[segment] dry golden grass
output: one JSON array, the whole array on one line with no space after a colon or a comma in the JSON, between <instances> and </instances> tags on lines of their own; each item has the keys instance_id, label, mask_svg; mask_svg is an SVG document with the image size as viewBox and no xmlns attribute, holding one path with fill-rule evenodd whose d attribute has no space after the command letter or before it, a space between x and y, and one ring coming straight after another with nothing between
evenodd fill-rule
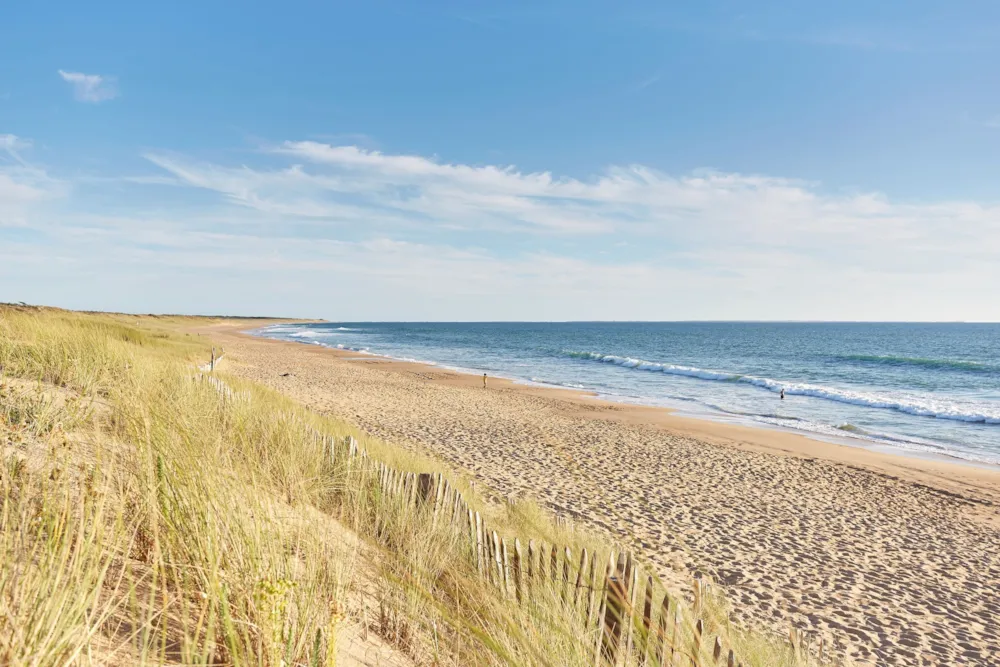
<instances>
[{"instance_id":1,"label":"dry golden grass","mask_svg":"<svg viewBox=\"0 0 1000 667\"><path fill-rule=\"evenodd\" d=\"M178 319L0 307L0 447L0 665L133 664L335 665L337 628L348 614L419 664L593 665L597 634L566 608L557 591L542 589L523 605L503 596L477 572L470 542L448 525L434 524L427 512L383 495L370 469L333 464L311 433L358 437L371 456L405 470L440 472L437 462L419 458L306 411L275 392L227 378L228 393L196 378L195 362L209 358L205 340L177 333ZM550 517L529 502L509 507L488 506L456 475L450 479L498 532L607 553L610 546L583 532L554 527ZM723 600L712 599L705 605L706 632L723 635L746 665L806 665L777 639L731 627ZM690 635L693 615L685 608L681 632Z\"/></svg>"}]
</instances>

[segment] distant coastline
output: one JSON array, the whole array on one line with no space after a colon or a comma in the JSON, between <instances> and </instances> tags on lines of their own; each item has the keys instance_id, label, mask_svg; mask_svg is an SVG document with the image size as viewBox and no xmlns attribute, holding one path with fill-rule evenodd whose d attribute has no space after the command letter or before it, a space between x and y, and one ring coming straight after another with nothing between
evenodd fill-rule
<instances>
[{"instance_id":1,"label":"distant coastline","mask_svg":"<svg viewBox=\"0 0 1000 667\"><path fill-rule=\"evenodd\" d=\"M518 359L519 349L503 357L503 351L477 357L469 349L480 342L460 340L466 364L447 358L449 349L405 347L408 334L388 338L380 334L384 328L399 327L415 328L414 338L430 339L425 327L513 327L519 325L445 324L326 323L318 327L270 325L251 330L252 335L306 343L358 354L429 364L439 368L478 375L482 370L521 384L573 389L616 403L666 408L682 416L805 435L809 438L912 458L945 461L994 468L1000 465L1000 403L949 403L947 397L929 394L915 398L890 388L838 389L820 380L783 382L762 377L644 360L627 356L560 350L555 342L548 358ZM889 375L924 383L923 374L935 373L967 383L966 374L984 386L993 386L1000 377L1000 365L976 360L951 360L887 354L856 354L837 351L830 360L842 367L856 367L862 377ZM947 442L950 435L968 433L986 439L986 450ZM617 385L603 384L604 365L615 367ZM733 383L751 385L727 405L725 392L734 393ZM659 385L673 380L660 376L679 376L675 390L662 390ZM555 326L572 330L572 323L543 323L532 326ZM654 371L648 378L628 375L633 370ZM684 382L689 378L711 381L703 387ZM774 400L782 387L791 400L779 402ZM768 390L773 398L754 394L754 387ZM566 370L565 363L576 363L579 367ZM685 395L678 392L694 390L701 394ZM990 438L996 441L996 449L989 449ZM885 411L905 413L896 418ZM900 421L902 432L892 432ZM642 383L631 387L620 382ZM380 335L361 335L368 330ZM831 401L848 406L826 405ZM576 377L559 375L576 372Z\"/></svg>"}]
</instances>

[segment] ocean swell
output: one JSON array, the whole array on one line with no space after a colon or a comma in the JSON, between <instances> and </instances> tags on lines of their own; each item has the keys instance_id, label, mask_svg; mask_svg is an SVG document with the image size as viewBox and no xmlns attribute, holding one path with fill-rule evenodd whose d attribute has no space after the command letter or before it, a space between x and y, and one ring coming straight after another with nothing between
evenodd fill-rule
<instances>
[{"instance_id":1,"label":"ocean swell","mask_svg":"<svg viewBox=\"0 0 1000 667\"><path fill-rule=\"evenodd\" d=\"M892 410L914 415L967 422L1000 425L1000 406L960 404L943 399L913 396L896 396L826 387L804 383L784 382L773 379L664 363L653 362L635 358L591 352L582 352L566 350L563 354L570 357L610 364L646 371L713 381L737 382L753 385L775 393L784 390L785 394L807 396L838 402L874 408Z\"/></svg>"},{"instance_id":2,"label":"ocean swell","mask_svg":"<svg viewBox=\"0 0 1000 667\"><path fill-rule=\"evenodd\" d=\"M888 355L876 355L850 354L833 356L833 360L885 366L910 366L950 370L955 370L979 373L993 373L1000 372L1000 367L975 361L913 357Z\"/></svg>"}]
</instances>

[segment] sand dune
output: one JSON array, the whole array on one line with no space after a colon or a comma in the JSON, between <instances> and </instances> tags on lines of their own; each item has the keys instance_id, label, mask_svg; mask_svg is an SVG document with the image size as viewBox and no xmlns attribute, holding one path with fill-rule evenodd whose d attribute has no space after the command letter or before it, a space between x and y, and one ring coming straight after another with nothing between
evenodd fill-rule
<instances>
[{"instance_id":1,"label":"sand dune","mask_svg":"<svg viewBox=\"0 0 1000 667\"><path fill-rule=\"evenodd\" d=\"M723 585L741 616L786 632L789 624L819 632L855 658L880 664L1000 664L1000 473L992 470L888 456L782 433L677 418L662 410L609 404L569 392L517 386L497 380L485 391L479 379L425 366L369 359L308 346L246 338L225 327L210 331L226 344L227 364L223 370L267 384L317 410L347 419L374 435L436 455L465 470L503 496L524 495L637 546L668 580L682 584L694 570L708 573Z\"/></svg>"}]
</instances>

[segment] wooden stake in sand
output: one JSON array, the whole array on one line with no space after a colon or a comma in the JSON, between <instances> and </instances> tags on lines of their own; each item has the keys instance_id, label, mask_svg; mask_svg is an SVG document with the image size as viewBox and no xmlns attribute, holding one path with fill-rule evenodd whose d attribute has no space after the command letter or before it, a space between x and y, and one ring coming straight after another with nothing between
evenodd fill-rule
<instances>
[{"instance_id":1,"label":"wooden stake in sand","mask_svg":"<svg viewBox=\"0 0 1000 667\"><path fill-rule=\"evenodd\" d=\"M641 647L640 649L641 661L644 665L647 661L648 657L652 619L653 587L653 580L651 576L648 576L644 599L643 614L642 620L643 626L643 637L641 637Z\"/></svg>"},{"instance_id":2,"label":"wooden stake in sand","mask_svg":"<svg viewBox=\"0 0 1000 667\"><path fill-rule=\"evenodd\" d=\"M654 652L655 658L655 663L658 667L663 664L664 655L664 646L665 644L669 619L669 595L665 593L662 601L659 618L658 618Z\"/></svg>"},{"instance_id":3,"label":"wooden stake in sand","mask_svg":"<svg viewBox=\"0 0 1000 667\"><path fill-rule=\"evenodd\" d=\"M514 583L516 598L519 603L522 602L522 553L521 544L518 538L514 539L514 550L512 564L512 572Z\"/></svg>"},{"instance_id":4,"label":"wooden stake in sand","mask_svg":"<svg viewBox=\"0 0 1000 667\"><path fill-rule=\"evenodd\" d=\"M505 597L510 594L511 565L509 555L508 544L505 537L501 542L502 559L503 563L503 576L502 576L504 592Z\"/></svg>"},{"instance_id":5,"label":"wooden stake in sand","mask_svg":"<svg viewBox=\"0 0 1000 667\"><path fill-rule=\"evenodd\" d=\"M477 557L478 566L480 574L487 574L485 561L486 555L486 546L484 543L483 522L480 513L476 511L475 516L476 537Z\"/></svg>"},{"instance_id":6,"label":"wooden stake in sand","mask_svg":"<svg viewBox=\"0 0 1000 667\"><path fill-rule=\"evenodd\" d=\"M568 546L564 548L564 553L562 573L562 600L564 604L567 602L570 577L570 572L571 552Z\"/></svg>"},{"instance_id":7,"label":"wooden stake in sand","mask_svg":"<svg viewBox=\"0 0 1000 667\"><path fill-rule=\"evenodd\" d=\"M625 588L626 596L626 602L625 617L623 620L623 630L625 634L625 650L627 655L631 652L633 644L633 611L635 607L635 598L638 585L637 577L638 571L631 552L629 552L625 560L625 567L623 577L623 584Z\"/></svg>"},{"instance_id":8,"label":"wooden stake in sand","mask_svg":"<svg viewBox=\"0 0 1000 667\"><path fill-rule=\"evenodd\" d=\"M586 627L589 627L594 616L594 607L600 605L600 597L595 589L597 584L596 577L596 563L598 559L596 551L591 559L589 575L588 576L588 588L586 592L587 599L586 610Z\"/></svg>"},{"instance_id":9,"label":"wooden stake in sand","mask_svg":"<svg viewBox=\"0 0 1000 667\"><path fill-rule=\"evenodd\" d=\"M558 550L557 546L553 544L551 548L550 571L550 578L553 585L554 586L557 580L558 565L557 561L558 557Z\"/></svg>"},{"instance_id":10,"label":"wooden stake in sand","mask_svg":"<svg viewBox=\"0 0 1000 667\"><path fill-rule=\"evenodd\" d=\"M695 625L692 643L692 650L691 661L692 667L698 667L700 663L701 640L704 629L704 625L702 620L698 619Z\"/></svg>"},{"instance_id":11,"label":"wooden stake in sand","mask_svg":"<svg viewBox=\"0 0 1000 667\"><path fill-rule=\"evenodd\" d=\"M574 609L578 609L578 603L582 588L587 585L584 580L587 562L588 553L586 548L582 548L580 563L577 575L573 598L573 603Z\"/></svg>"},{"instance_id":12,"label":"wooden stake in sand","mask_svg":"<svg viewBox=\"0 0 1000 667\"><path fill-rule=\"evenodd\" d=\"M626 593L624 585L624 560L622 555L619 559L617 565L612 565L614 574L608 574L606 585L606 603L604 616L601 648L604 659L612 665L616 664L620 645L625 613Z\"/></svg>"},{"instance_id":13,"label":"wooden stake in sand","mask_svg":"<svg viewBox=\"0 0 1000 667\"><path fill-rule=\"evenodd\" d=\"M506 596L505 583L504 568L498 535L495 530L491 532L491 538L493 554L497 573L497 581L498 585Z\"/></svg>"}]
</instances>

